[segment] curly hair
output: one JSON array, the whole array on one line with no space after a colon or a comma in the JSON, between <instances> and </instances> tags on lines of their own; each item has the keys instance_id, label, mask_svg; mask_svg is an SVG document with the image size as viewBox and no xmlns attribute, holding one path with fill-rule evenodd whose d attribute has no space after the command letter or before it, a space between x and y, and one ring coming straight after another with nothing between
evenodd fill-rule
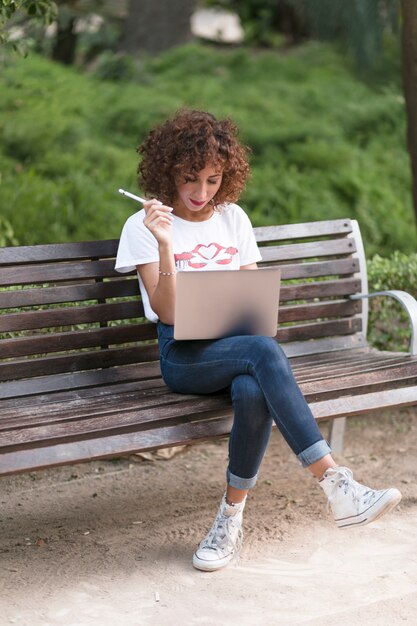
<instances>
[{"instance_id":1,"label":"curly hair","mask_svg":"<svg viewBox=\"0 0 417 626\"><path fill-rule=\"evenodd\" d=\"M223 173L221 185L212 202L216 206L226 202L235 202L240 195L250 174L248 159L249 149L238 141L238 129L231 119L218 120L211 114L203 111L182 109L164 123L153 129L136 151L143 156L138 167L138 184L148 196L152 196L169 205L175 202L177 196L176 185L186 174L196 174L207 166L220 166Z\"/></svg>"}]
</instances>

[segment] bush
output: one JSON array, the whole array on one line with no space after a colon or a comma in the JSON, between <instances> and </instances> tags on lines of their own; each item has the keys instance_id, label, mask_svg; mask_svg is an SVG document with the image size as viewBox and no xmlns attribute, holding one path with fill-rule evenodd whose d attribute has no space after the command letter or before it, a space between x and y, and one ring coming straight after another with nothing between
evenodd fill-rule
<instances>
[{"instance_id":1,"label":"bush","mask_svg":"<svg viewBox=\"0 0 417 626\"><path fill-rule=\"evenodd\" d=\"M244 48L225 50L194 44L172 49L154 59L141 59L139 77L118 83L89 76L34 55L26 58L6 58L0 76L0 187L3 216L9 221L19 242L26 244L118 236L124 219L139 207L117 195L117 188L136 189L137 146L152 127L184 105L211 110L215 115L233 117L240 127L242 140L251 147L253 176L241 201L256 225L349 217L359 219L368 255L378 253L386 255L397 249L409 253L416 249L417 239L410 194L410 171L405 142L404 105L399 87L394 84L379 88L365 84L354 77L345 62L330 46L311 42L285 54Z\"/></svg>"},{"instance_id":2,"label":"bush","mask_svg":"<svg viewBox=\"0 0 417 626\"><path fill-rule=\"evenodd\" d=\"M408 350L410 339L410 327L408 315L398 302L388 297L376 297L369 299L369 330L368 337L372 345L382 350ZM396 250L388 259L375 255L368 263L368 270L369 292L381 291L393 289L404 290L417 298L417 254L406 255Z\"/></svg>"},{"instance_id":3,"label":"bush","mask_svg":"<svg viewBox=\"0 0 417 626\"><path fill-rule=\"evenodd\" d=\"M134 80L138 76L138 71L131 56L125 54L106 51L100 55L96 63L95 76L100 79L116 82L122 82Z\"/></svg>"},{"instance_id":4,"label":"bush","mask_svg":"<svg viewBox=\"0 0 417 626\"><path fill-rule=\"evenodd\" d=\"M14 233L11 224L4 218L0 216L0 247L13 246L18 245L18 242L14 235Z\"/></svg>"}]
</instances>

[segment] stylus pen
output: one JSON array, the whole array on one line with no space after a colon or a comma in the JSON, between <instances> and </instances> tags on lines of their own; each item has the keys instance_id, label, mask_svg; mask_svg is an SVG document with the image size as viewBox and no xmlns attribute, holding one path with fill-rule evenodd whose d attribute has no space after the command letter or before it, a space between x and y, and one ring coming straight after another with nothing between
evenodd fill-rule
<instances>
[{"instance_id":1,"label":"stylus pen","mask_svg":"<svg viewBox=\"0 0 417 626\"><path fill-rule=\"evenodd\" d=\"M144 203L147 201L145 199L131 193L122 189L118 189L119 193L128 197L143 204Z\"/></svg>"}]
</instances>

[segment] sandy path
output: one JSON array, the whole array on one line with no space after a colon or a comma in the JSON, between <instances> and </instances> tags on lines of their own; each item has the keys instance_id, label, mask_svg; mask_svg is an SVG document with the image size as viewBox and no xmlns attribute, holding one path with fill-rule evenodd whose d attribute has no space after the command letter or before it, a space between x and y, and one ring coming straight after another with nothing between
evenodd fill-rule
<instances>
[{"instance_id":1,"label":"sandy path","mask_svg":"<svg viewBox=\"0 0 417 626\"><path fill-rule=\"evenodd\" d=\"M369 526L351 531L339 531L327 515L322 492L288 452L277 432L273 435L257 488L253 492L245 513L245 544L240 564L208 575L194 570L189 559L215 513L222 490L227 446L225 441L196 446L168 461L133 463L127 459L69 467L2 479L0 483L1 518L0 523L0 625L14 623L24 626L158 626L225 625L239 620L239 626L259 624L285 624L391 625L417 622L417 415L410 411L376 420L350 420L344 459L355 471L356 477L376 486L395 484L404 492L403 501L394 513Z\"/></svg>"}]
</instances>

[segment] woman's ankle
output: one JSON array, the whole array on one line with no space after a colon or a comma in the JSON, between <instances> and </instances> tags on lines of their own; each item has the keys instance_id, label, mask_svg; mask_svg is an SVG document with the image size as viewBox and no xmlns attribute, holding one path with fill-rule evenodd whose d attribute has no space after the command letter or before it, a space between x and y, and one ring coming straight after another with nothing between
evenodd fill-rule
<instances>
[{"instance_id":1,"label":"woman's ankle","mask_svg":"<svg viewBox=\"0 0 417 626\"><path fill-rule=\"evenodd\" d=\"M233 505L240 504L245 501L249 490L242 490L232 487L228 484L226 491L225 499L228 505Z\"/></svg>"},{"instance_id":2,"label":"woman's ankle","mask_svg":"<svg viewBox=\"0 0 417 626\"><path fill-rule=\"evenodd\" d=\"M334 460L330 454L326 454L326 455L317 461L310 465L306 468L320 481L327 470L338 465Z\"/></svg>"}]
</instances>

